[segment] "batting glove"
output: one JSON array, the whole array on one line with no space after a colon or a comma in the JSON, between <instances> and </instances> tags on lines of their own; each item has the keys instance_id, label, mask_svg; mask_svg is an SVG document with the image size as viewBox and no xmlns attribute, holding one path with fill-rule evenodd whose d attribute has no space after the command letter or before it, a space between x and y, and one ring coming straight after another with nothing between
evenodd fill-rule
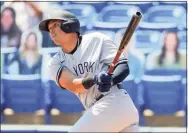
<instances>
[{"instance_id":1,"label":"batting glove","mask_svg":"<svg viewBox=\"0 0 188 133\"><path fill-rule=\"evenodd\" d=\"M112 75L107 74L107 72L103 72L105 71L101 72L98 74L94 76L94 79L97 85L99 85L99 88L98 88L100 92L108 92L112 86Z\"/></svg>"}]
</instances>

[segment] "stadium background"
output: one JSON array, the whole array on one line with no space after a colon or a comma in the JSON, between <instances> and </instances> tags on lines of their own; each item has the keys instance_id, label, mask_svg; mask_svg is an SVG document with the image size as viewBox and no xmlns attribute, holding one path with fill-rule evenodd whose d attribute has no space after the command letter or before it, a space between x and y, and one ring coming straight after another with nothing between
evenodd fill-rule
<instances>
[{"instance_id":1,"label":"stadium background","mask_svg":"<svg viewBox=\"0 0 188 133\"><path fill-rule=\"evenodd\" d=\"M186 123L186 95L187 91L186 83L187 79L186 72L187 67L181 67L175 68L167 67L160 69L146 69L154 62L148 57L154 53L160 52L163 46L165 33L169 31L178 33L179 43L178 51L186 57L187 39L187 23L186 19L187 15L187 2L160 1L156 2L119 2L115 1L107 2L80 2L68 1L66 2L1 2L1 21L2 19L2 10L6 7L12 7L16 13L15 21L21 31L19 44L16 46L9 46L5 36L1 30L1 125L2 132L57 132L68 131L69 129L84 112L83 108L76 97L72 93L59 89L49 78L46 67L47 61L59 48L55 46L47 33L38 31L38 24L40 20L46 18L49 12L56 10L68 10L76 15L79 19L81 23L81 34L97 31L104 33L113 39L118 45L129 21L133 13L140 11L143 15L141 22L135 33L134 40L130 42L135 44L131 55L129 60L135 68L135 72L126 79L123 84L129 93L138 109L140 114L140 119L141 131L153 132L164 131L176 132L177 131L185 131ZM24 40L30 31L36 32L37 37L38 51L43 59L38 66L40 70L36 72L21 71L18 60L10 63L15 56L19 53ZM184 58L182 62L187 62ZM136 61L133 57L137 58Z\"/></svg>"}]
</instances>

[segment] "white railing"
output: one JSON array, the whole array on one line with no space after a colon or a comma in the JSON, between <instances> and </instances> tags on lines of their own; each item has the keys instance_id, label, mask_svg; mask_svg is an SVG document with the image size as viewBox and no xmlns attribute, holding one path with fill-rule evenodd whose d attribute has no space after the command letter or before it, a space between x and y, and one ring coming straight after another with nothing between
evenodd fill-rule
<instances>
[{"instance_id":1,"label":"white railing","mask_svg":"<svg viewBox=\"0 0 188 133\"><path fill-rule=\"evenodd\" d=\"M58 133L64 132L68 132L71 128L73 126L63 125L10 125L2 124L1 127L1 132L6 132L6 133L10 131L10 132L15 131L21 131L19 132L27 131L25 132L29 131L42 132L44 133L45 131L46 133L53 132L57 132L55 133L60 132ZM140 127L140 132L186 132L186 128L184 127Z\"/></svg>"}]
</instances>

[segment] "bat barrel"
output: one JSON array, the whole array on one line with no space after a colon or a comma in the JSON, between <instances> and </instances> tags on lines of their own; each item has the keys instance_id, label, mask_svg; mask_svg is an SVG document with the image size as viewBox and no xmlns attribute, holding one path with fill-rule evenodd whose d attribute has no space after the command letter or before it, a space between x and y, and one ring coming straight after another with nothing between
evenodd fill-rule
<instances>
[{"instance_id":1,"label":"bat barrel","mask_svg":"<svg viewBox=\"0 0 188 133\"><path fill-rule=\"evenodd\" d=\"M130 21L126 30L123 36L123 40L122 38L120 45L119 50L123 50L126 45L127 45L130 40L130 39L132 36L140 20L142 16L143 15L139 12L136 12L136 15L135 13L131 19L131 21Z\"/></svg>"},{"instance_id":2,"label":"bat barrel","mask_svg":"<svg viewBox=\"0 0 188 133\"><path fill-rule=\"evenodd\" d=\"M141 16L141 13L140 12L136 12L137 17L138 16Z\"/></svg>"}]
</instances>

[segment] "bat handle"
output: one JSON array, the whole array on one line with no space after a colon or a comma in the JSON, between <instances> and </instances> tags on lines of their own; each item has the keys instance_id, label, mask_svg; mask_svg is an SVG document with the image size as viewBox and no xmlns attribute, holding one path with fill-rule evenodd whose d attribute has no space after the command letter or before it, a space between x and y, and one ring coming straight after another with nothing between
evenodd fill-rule
<instances>
[{"instance_id":1,"label":"bat handle","mask_svg":"<svg viewBox=\"0 0 188 133\"><path fill-rule=\"evenodd\" d=\"M110 66L109 70L108 71L109 76L111 74L112 74L114 67L115 66L113 62Z\"/></svg>"},{"instance_id":2,"label":"bat handle","mask_svg":"<svg viewBox=\"0 0 188 133\"><path fill-rule=\"evenodd\" d=\"M120 51L118 51L113 61L110 66L109 71L108 69L108 74L111 75L114 69L116 63L117 63L122 52Z\"/></svg>"}]
</instances>

